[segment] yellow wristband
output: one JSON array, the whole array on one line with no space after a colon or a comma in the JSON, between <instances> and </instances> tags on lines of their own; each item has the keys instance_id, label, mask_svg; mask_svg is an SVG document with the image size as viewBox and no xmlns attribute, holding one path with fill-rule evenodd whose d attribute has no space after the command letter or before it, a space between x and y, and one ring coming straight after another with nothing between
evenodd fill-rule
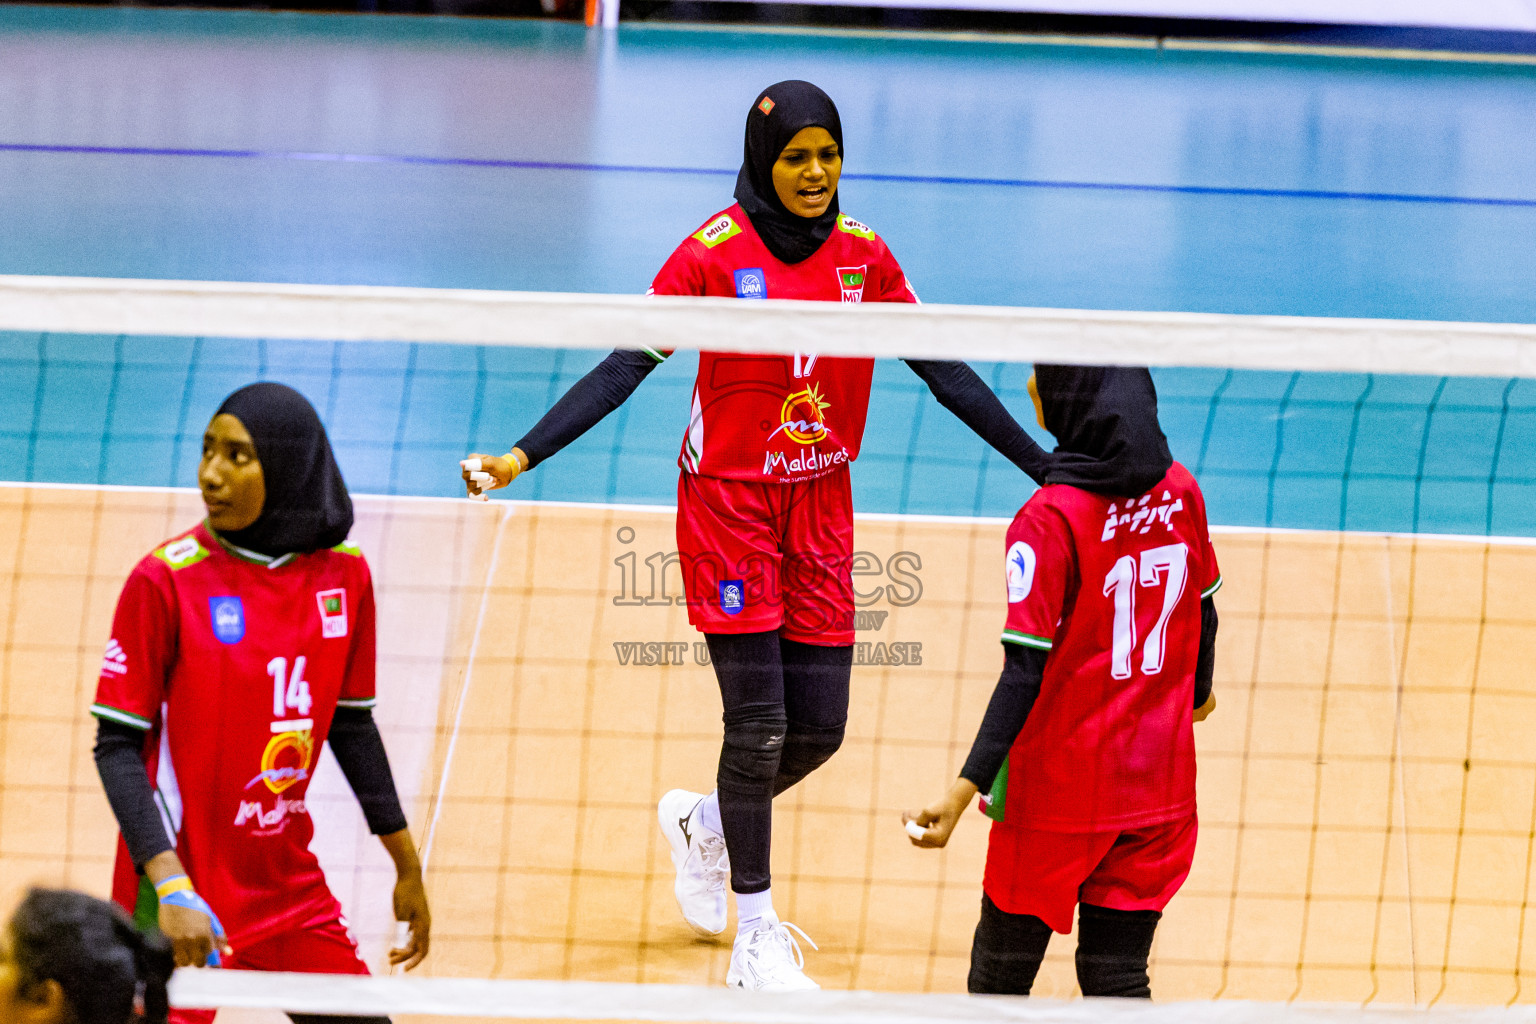
<instances>
[{"instance_id":1,"label":"yellow wristband","mask_svg":"<svg viewBox=\"0 0 1536 1024\"><path fill-rule=\"evenodd\" d=\"M523 463L515 451L509 451L501 457L509 463L512 469L511 479L515 479L521 472L526 471Z\"/></svg>"},{"instance_id":2,"label":"yellow wristband","mask_svg":"<svg viewBox=\"0 0 1536 1024\"><path fill-rule=\"evenodd\" d=\"M157 897L162 900L176 892L187 891L192 891L194 887L190 879L184 875L176 875L167 879L155 887Z\"/></svg>"}]
</instances>

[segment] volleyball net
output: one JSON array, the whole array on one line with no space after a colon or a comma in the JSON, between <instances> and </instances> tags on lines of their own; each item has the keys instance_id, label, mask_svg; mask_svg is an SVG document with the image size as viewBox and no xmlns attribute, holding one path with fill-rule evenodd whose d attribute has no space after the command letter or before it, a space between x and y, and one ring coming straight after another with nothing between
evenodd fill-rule
<instances>
[{"instance_id":1,"label":"volleyball net","mask_svg":"<svg viewBox=\"0 0 1536 1024\"><path fill-rule=\"evenodd\" d=\"M1152 363L1170 446L1205 488L1224 576L1214 715L1198 727L1201 838L1193 872L1158 929L1151 980L1159 1000L1218 1000L1179 1019L1248 1013L1236 1001L1499 1007L1536 1001L1527 928L1536 837L1536 608L1527 596L1536 566L1536 327L931 307L914 308L11 278L0 284L0 899L38 882L106 892L116 832L92 764L89 706L121 583L137 559L202 516L194 478L202 430L225 393L256 379L277 379L303 390L324 418L358 507L354 538L371 561L379 596L379 719L425 869L434 918L431 957L412 977L341 982L182 973L177 996L239 1011L354 1007L352 1012L564 1019L797 1020L981 1019L961 993L980 896L986 821L972 814L942 853L911 848L899 815L938 796L960 767L998 674L1003 528L1034 486L935 403L897 356L966 358L1041 442L1025 387L1033 361ZM797 1003L741 1001L721 990L731 946L697 939L677 915L654 805L668 788L710 789L719 747L719 699L705 649L685 619L671 507L697 347L879 355L864 449L854 468L858 629L848 741L830 763L776 802L774 868L777 909L817 940L807 971L829 991ZM504 452L574 380L617 344L680 350L600 427L484 504L462 500L457 461L470 451ZM392 936L391 869L328 754L321 754L307 801L325 871L376 971ZM1133 1011L1000 1002L991 1019L1079 1020ZM1072 941L1054 942L1035 993L1073 995ZM905 1009L873 992L927 995Z\"/></svg>"}]
</instances>

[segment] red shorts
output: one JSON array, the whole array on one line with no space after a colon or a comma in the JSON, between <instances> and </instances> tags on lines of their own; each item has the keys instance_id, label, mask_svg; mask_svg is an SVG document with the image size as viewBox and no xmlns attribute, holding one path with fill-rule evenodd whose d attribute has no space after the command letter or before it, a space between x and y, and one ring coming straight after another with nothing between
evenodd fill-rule
<instances>
[{"instance_id":1,"label":"red shorts","mask_svg":"<svg viewBox=\"0 0 1536 1024\"><path fill-rule=\"evenodd\" d=\"M224 967L239 970L365 975L371 973L358 955L356 944L344 919L333 909L291 930L271 935L251 945L236 949L224 962ZM169 1024L212 1024L216 1010L174 1009L169 1013Z\"/></svg>"},{"instance_id":2,"label":"red shorts","mask_svg":"<svg viewBox=\"0 0 1536 1024\"><path fill-rule=\"evenodd\" d=\"M992 825L984 879L984 891L1003 912L1036 916L1059 934L1071 932L1075 907L1079 902L1119 910L1163 910L1190 873L1198 829L1195 813L1186 817L1122 832L1072 833L1040 831L999 823Z\"/></svg>"},{"instance_id":3,"label":"red shorts","mask_svg":"<svg viewBox=\"0 0 1536 1024\"><path fill-rule=\"evenodd\" d=\"M702 632L730 634L777 631L786 639L824 646L844 646L854 643L854 599L851 568L853 539L852 501L847 465L824 476L802 483L764 483L703 477L684 471L679 475L677 537L690 623Z\"/></svg>"}]
</instances>

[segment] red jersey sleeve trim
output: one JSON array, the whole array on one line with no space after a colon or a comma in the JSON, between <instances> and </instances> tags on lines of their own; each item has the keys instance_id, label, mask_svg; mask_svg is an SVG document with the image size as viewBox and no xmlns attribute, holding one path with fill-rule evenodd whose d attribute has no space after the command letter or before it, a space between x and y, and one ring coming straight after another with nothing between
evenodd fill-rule
<instances>
[{"instance_id":1,"label":"red jersey sleeve trim","mask_svg":"<svg viewBox=\"0 0 1536 1024\"><path fill-rule=\"evenodd\" d=\"M95 717L112 721L134 728L147 731L154 726L150 720L132 713L100 702L90 705L90 713Z\"/></svg>"},{"instance_id":2,"label":"red jersey sleeve trim","mask_svg":"<svg viewBox=\"0 0 1536 1024\"><path fill-rule=\"evenodd\" d=\"M1222 576L1218 575L1216 579L1211 585L1201 592L1201 600L1210 597L1220 590L1224 581Z\"/></svg>"},{"instance_id":3,"label":"red jersey sleeve trim","mask_svg":"<svg viewBox=\"0 0 1536 1024\"><path fill-rule=\"evenodd\" d=\"M373 709L377 704L377 697L371 698L361 698L357 699L347 698L342 698L337 700L337 707L351 708L356 709Z\"/></svg>"}]
</instances>

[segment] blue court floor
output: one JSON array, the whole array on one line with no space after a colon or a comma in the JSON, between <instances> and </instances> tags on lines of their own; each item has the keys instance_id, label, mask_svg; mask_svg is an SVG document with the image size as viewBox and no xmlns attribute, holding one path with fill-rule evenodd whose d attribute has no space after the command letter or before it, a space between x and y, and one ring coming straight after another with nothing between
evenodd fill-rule
<instances>
[{"instance_id":1,"label":"blue court floor","mask_svg":"<svg viewBox=\"0 0 1536 1024\"><path fill-rule=\"evenodd\" d=\"M550 22L9 6L0 13L0 272L639 293L677 242L730 200L745 109L761 86L785 77L811 78L840 102L848 145L842 207L883 234L927 301L1066 307L1536 322L1536 66L1327 57L904 36L627 26L608 34ZM326 415L354 489L390 493L453 494L453 461L467 448L504 450L597 355L451 348L0 335L0 479L190 483L198 433L223 392L258 375L300 384ZM1160 370L1165 425L1179 457L1200 472L1217 523L1536 535L1536 393L1526 381ZM928 398L904 366L881 364L855 500L862 510L1009 515L1031 489ZM669 502L691 375L684 357L658 371L624 409L527 481L530 497ZM1023 366L979 366L1024 421Z\"/></svg>"}]
</instances>

